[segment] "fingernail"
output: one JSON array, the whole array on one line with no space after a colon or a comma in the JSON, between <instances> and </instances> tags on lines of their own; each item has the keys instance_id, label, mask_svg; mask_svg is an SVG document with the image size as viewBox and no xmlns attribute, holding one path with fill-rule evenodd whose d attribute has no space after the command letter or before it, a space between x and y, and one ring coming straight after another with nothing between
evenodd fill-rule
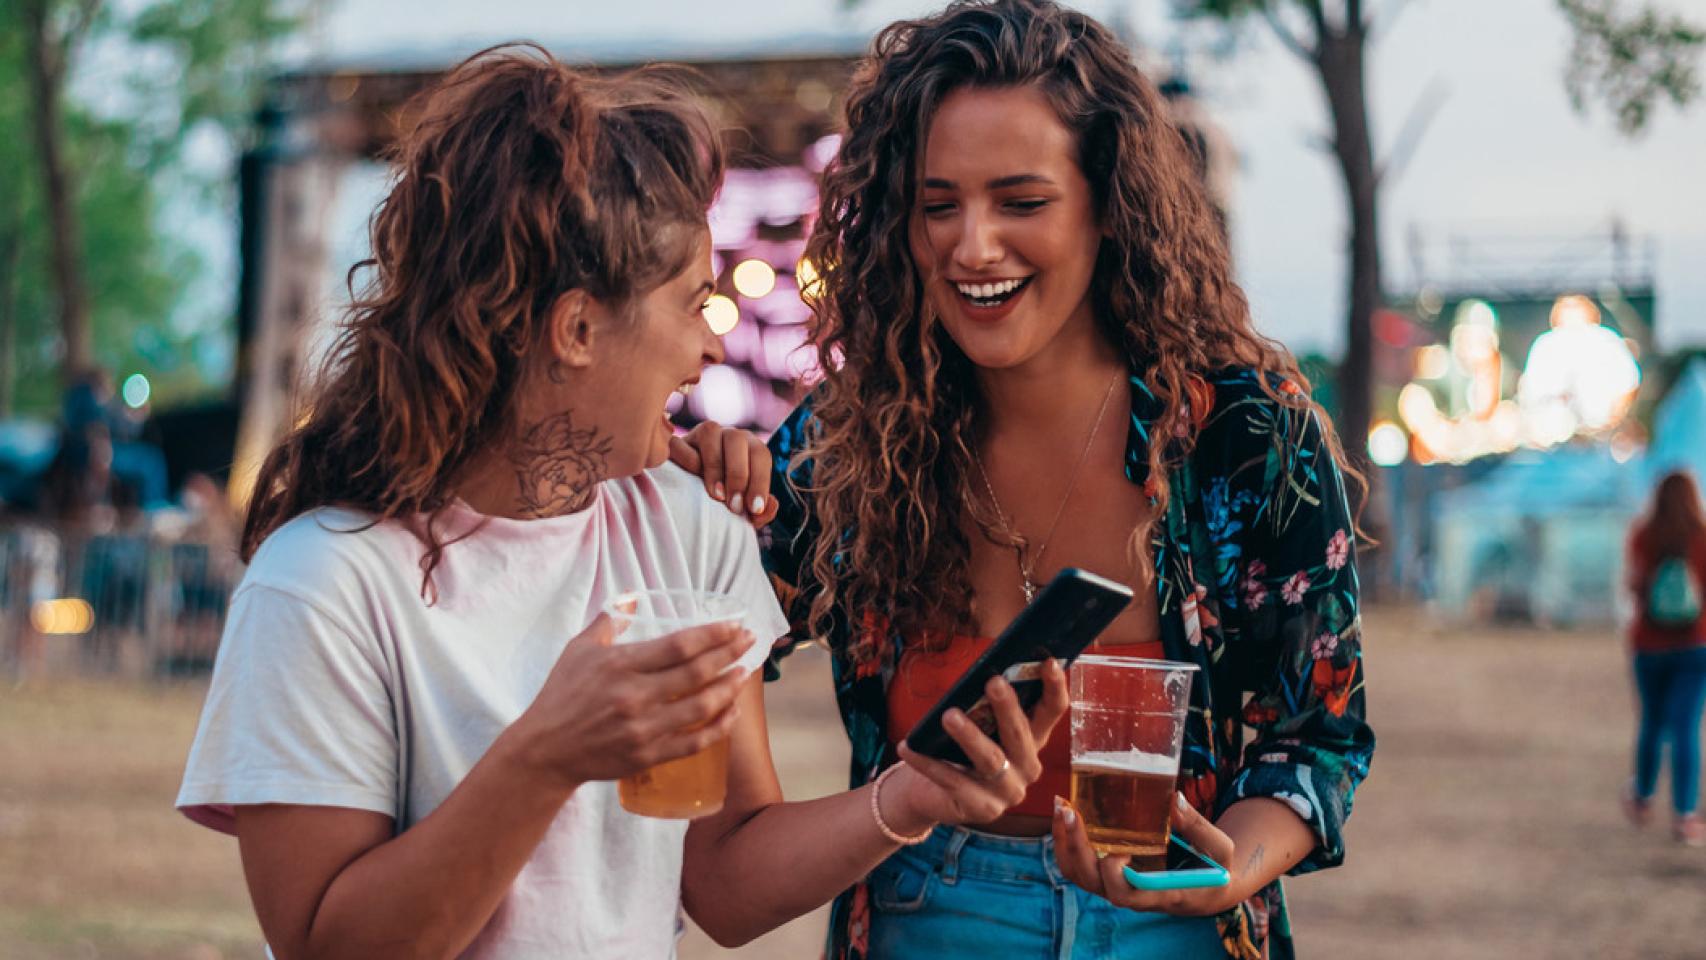
<instances>
[{"instance_id":1,"label":"fingernail","mask_svg":"<svg viewBox=\"0 0 1706 960\"><path fill-rule=\"evenodd\" d=\"M742 512L743 496L740 492L736 492L729 501L729 506L731 510L737 513Z\"/></svg>"},{"instance_id":2,"label":"fingernail","mask_svg":"<svg viewBox=\"0 0 1706 960\"><path fill-rule=\"evenodd\" d=\"M1076 814L1071 805L1062 801L1062 818L1065 824L1069 827L1076 825Z\"/></svg>"},{"instance_id":3,"label":"fingernail","mask_svg":"<svg viewBox=\"0 0 1706 960\"><path fill-rule=\"evenodd\" d=\"M713 487L713 494L714 498L720 501L725 499L726 494L724 484L720 482L716 482Z\"/></svg>"},{"instance_id":4,"label":"fingernail","mask_svg":"<svg viewBox=\"0 0 1706 960\"><path fill-rule=\"evenodd\" d=\"M1175 792L1175 806L1179 813L1189 813L1191 809L1187 801L1182 792Z\"/></svg>"},{"instance_id":5,"label":"fingernail","mask_svg":"<svg viewBox=\"0 0 1706 960\"><path fill-rule=\"evenodd\" d=\"M756 515L762 514L766 505L765 497L761 495L753 498L751 505L751 512Z\"/></svg>"}]
</instances>

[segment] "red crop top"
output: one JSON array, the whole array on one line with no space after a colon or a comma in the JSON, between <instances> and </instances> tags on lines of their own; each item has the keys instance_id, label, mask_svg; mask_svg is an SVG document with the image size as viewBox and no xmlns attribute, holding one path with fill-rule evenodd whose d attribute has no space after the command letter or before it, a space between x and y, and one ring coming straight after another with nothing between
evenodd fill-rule
<instances>
[{"instance_id":1,"label":"red crop top","mask_svg":"<svg viewBox=\"0 0 1706 960\"><path fill-rule=\"evenodd\" d=\"M992 638L956 637L945 650L928 652L913 646L904 651L887 693L888 730L891 743L897 745L992 643ZM1007 813L1052 818L1054 796L1067 797L1070 778L1070 717L1063 717L1041 750L1042 773L1020 803ZM1108 653L1134 657L1161 658L1164 652L1159 641L1106 648L1093 644L1087 652Z\"/></svg>"}]
</instances>

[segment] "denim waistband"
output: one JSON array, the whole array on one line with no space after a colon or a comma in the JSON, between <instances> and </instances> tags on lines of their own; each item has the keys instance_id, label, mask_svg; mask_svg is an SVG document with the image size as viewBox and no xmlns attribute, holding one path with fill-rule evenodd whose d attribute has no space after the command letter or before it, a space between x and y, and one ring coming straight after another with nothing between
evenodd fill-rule
<instances>
[{"instance_id":1,"label":"denim waistband","mask_svg":"<svg viewBox=\"0 0 1706 960\"><path fill-rule=\"evenodd\" d=\"M953 884L962 876L1011 882L1044 883L1057 889L1068 884L1055 861L1053 836L1017 837L995 834L968 828L938 825L923 843L902 850L897 854L923 861L935 869L943 882Z\"/></svg>"}]
</instances>

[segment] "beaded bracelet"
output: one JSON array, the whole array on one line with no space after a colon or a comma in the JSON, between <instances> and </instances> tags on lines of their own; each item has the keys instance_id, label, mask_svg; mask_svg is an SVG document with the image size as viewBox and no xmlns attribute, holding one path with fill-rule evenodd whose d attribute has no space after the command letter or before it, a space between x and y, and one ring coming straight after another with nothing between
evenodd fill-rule
<instances>
[{"instance_id":1,"label":"beaded bracelet","mask_svg":"<svg viewBox=\"0 0 1706 960\"><path fill-rule=\"evenodd\" d=\"M870 808L875 824L884 837L891 842L903 846L912 846L928 840L934 828L928 828L913 837L900 834L888 825L880 811L880 794L885 781L901 767L898 763L883 771L875 780L870 797Z\"/></svg>"}]
</instances>

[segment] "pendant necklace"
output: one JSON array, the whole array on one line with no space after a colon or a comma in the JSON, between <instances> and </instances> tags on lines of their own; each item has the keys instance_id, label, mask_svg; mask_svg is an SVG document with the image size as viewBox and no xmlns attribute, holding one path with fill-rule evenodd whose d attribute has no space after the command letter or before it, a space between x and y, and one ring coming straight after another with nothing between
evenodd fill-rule
<instances>
[{"instance_id":1,"label":"pendant necklace","mask_svg":"<svg viewBox=\"0 0 1706 960\"><path fill-rule=\"evenodd\" d=\"M1033 601L1039 589L1035 576L1035 570L1052 538L1088 457L1116 386L1124 376L1122 370L1109 384L1076 466L1051 523L1035 553L1029 554L1027 540L1011 526L997 496L975 445L972 449L974 460L1003 532L1014 544L1022 591L1027 606Z\"/></svg>"}]
</instances>

